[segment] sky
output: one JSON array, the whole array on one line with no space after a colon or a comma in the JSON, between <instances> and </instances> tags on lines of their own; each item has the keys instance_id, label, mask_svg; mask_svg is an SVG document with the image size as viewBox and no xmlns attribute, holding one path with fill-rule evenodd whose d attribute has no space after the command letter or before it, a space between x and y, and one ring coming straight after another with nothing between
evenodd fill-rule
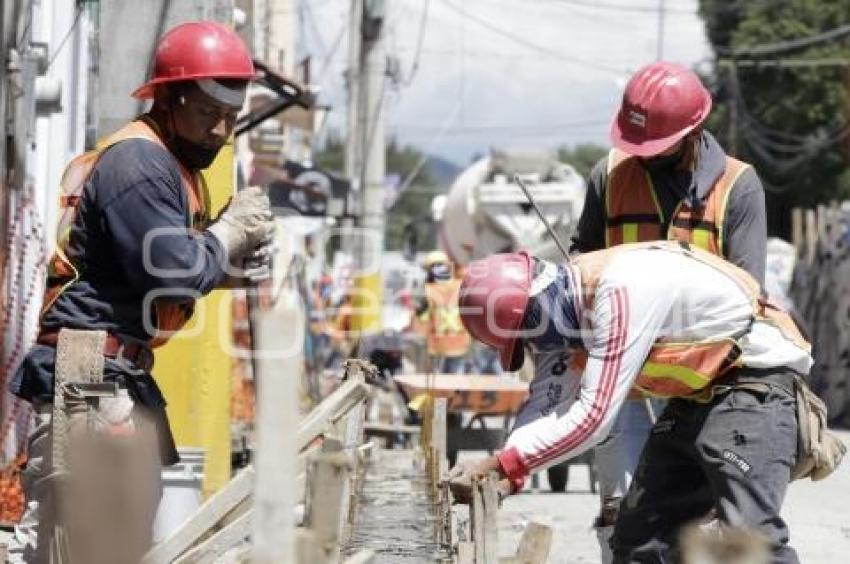
<instances>
[{"instance_id":1,"label":"sky","mask_svg":"<svg viewBox=\"0 0 850 564\"><path fill-rule=\"evenodd\" d=\"M657 59L659 47L659 3L664 3L662 58L694 66L712 56L702 23L697 14L697 0L384 0L389 11L385 23L387 55L397 58L400 71L398 84L389 83L383 99L386 134L462 165L492 147L540 148L591 142L607 145L608 128L629 76L637 69ZM299 7L300 53L313 55L313 82L321 88L320 102L332 106L323 131L345 132L346 95L343 74L347 66L347 23L349 0L302 0Z\"/></svg>"}]
</instances>

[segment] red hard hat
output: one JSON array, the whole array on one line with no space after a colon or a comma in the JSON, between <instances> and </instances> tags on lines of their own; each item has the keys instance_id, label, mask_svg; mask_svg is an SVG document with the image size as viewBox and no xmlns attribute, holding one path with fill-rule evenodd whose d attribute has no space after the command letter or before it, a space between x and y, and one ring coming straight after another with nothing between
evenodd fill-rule
<instances>
[{"instance_id":1,"label":"red hard hat","mask_svg":"<svg viewBox=\"0 0 850 564\"><path fill-rule=\"evenodd\" d=\"M155 54L153 78L133 92L134 97L142 99L152 98L155 85L188 80L219 79L252 80L256 75L252 59L243 41L235 31L224 25L209 21L183 23L171 29L162 37Z\"/></svg>"},{"instance_id":2,"label":"red hard hat","mask_svg":"<svg viewBox=\"0 0 850 564\"><path fill-rule=\"evenodd\" d=\"M522 355L516 353L517 344L516 340L528 302L533 273L533 259L528 253L522 252L496 255L471 263L460 287L458 301L462 322L471 335L478 340L498 350L502 367L506 370L518 370L517 359L521 362Z\"/></svg>"},{"instance_id":3,"label":"red hard hat","mask_svg":"<svg viewBox=\"0 0 850 564\"><path fill-rule=\"evenodd\" d=\"M711 96L695 73L678 64L667 62L656 62L637 71L626 86L621 106L611 126L610 138L613 145L626 153L641 157L649 157L657 155L672 147L706 119L712 107Z\"/></svg>"}]
</instances>

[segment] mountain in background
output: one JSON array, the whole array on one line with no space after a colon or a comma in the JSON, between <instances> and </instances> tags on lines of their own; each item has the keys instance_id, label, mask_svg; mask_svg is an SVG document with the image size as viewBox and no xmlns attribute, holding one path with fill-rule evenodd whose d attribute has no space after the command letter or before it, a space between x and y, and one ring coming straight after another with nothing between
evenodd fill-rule
<instances>
[{"instance_id":1,"label":"mountain in background","mask_svg":"<svg viewBox=\"0 0 850 564\"><path fill-rule=\"evenodd\" d=\"M425 167L427 173L427 177L431 179L434 183L448 190L458 175L464 168L454 162L439 156L433 155L429 155L426 162Z\"/></svg>"}]
</instances>

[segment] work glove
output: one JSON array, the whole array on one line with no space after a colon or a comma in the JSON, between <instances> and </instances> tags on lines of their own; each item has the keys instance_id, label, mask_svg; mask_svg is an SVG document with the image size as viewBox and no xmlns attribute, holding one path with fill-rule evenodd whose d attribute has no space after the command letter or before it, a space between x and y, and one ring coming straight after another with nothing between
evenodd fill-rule
<instances>
[{"instance_id":1,"label":"work glove","mask_svg":"<svg viewBox=\"0 0 850 564\"><path fill-rule=\"evenodd\" d=\"M493 473L498 475L496 486L500 499L504 498L513 493L510 480L502 475L501 466L496 456L491 456L483 459L462 461L454 466L444 478L442 482L447 482L453 496L455 503L470 504L472 500L472 486L473 480L486 477Z\"/></svg>"},{"instance_id":2,"label":"work glove","mask_svg":"<svg viewBox=\"0 0 850 564\"><path fill-rule=\"evenodd\" d=\"M228 260L231 265L237 265L265 243L273 239L275 227L274 219L268 198L261 187L249 187L236 193L226 208L212 225L207 230L220 241L227 254Z\"/></svg>"}]
</instances>

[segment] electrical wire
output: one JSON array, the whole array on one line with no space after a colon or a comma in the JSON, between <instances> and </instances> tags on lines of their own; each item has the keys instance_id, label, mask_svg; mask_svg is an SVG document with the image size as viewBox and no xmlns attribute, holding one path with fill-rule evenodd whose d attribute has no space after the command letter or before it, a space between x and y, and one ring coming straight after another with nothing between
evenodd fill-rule
<instances>
[{"instance_id":1,"label":"electrical wire","mask_svg":"<svg viewBox=\"0 0 850 564\"><path fill-rule=\"evenodd\" d=\"M443 0L444 5L459 14L466 19L477 24L493 33L512 41L517 44L545 55L556 58L568 63L584 67L593 70L605 72L619 76L621 76L628 73L628 69L615 67L601 63L592 62L560 52L554 51L542 46L529 41L524 38L514 34L493 24L487 20L471 14L461 7L448 0Z\"/></svg>"},{"instance_id":2,"label":"electrical wire","mask_svg":"<svg viewBox=\"0 0 850 564\"><path fill-rule=\"evenodd\" d=\"M78 5L75 17L70 27L57 47L47 65L45 69L44 74L49 70L62 50L67 41L78 25L82 14L84 10L83 4L82 3Z\"/></svg>"},{"instance_id":3,"label":"electrical wire","mask_svg":"<svg viewBox=\"0 0 850 564\"><path fill-rule=\"evenodd\" d=\"M810 36L778 42L733 49L725 48L717 48L717 52L722 55L730 56L734 58L747 57L755 58L760 57L765 57L802 49L813 46L831 42L850 36L850 23L825 32Z\"/></svg>"},{"instance_id":4,"label":"electrical wire","mask_svg":"<svg viewBox=\"0 0 850 564\"><path fill-rule=\"evenodd\" d=\"M423 48L425 33L428 21L428 17L430 2L430 0L425 0L425 3L422 12L416 49L410 71L407 79L405 82L405 86L410 86L412 83L419 68L420 60Z\"/></svg>"},{"instance_id":5,"label":"electrical wire","mask_svg":"<svg viewBox=\"0 0 850 564\"><path fill-rule=\"evenodd\" d=\"M665 7L661 8L659 7L610 3L592 2L580 0L552 0L552 3L562 4L568 6L613 11L628 12L651 13L657 13L662 10L665 14L673 14L689 16L696 16L697 12L693 10L688 10Z\"/></svg>"}]
</instances>

